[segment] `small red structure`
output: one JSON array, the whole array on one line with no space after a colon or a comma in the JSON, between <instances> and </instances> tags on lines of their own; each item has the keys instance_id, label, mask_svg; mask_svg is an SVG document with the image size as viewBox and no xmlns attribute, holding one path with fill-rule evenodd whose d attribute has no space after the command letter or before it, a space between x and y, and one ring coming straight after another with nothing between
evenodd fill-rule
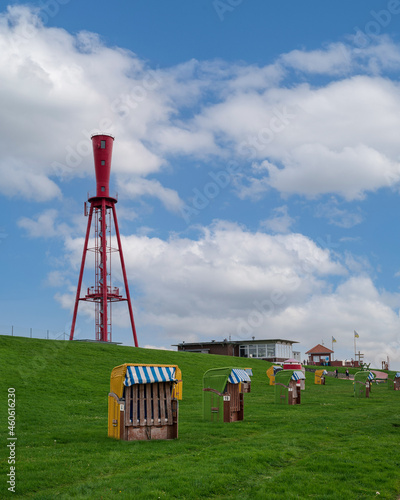
<instances>
[{"instance_id":1,"label":"small red structure","mask_svg":"<svg viewBox=\"0 0 400 500\"><path fill-rule=\"evenodd\" d=\"M308 361L308 365L327 365L331 363L331 356L334 352L334 351L320 344L318 344L304 354L309 354Z\"/></svg>"},{"instance_id":2,"label":"small red structure","mask_svg":"<svg viewBox=\"0 0 400 500\"><path fill-rule=\"evenodd\" d=\"M85 301L94 302L96 307L95 321L96 341L111 341L112 332L111 311L111 306L113 302L127 301L135 346L138 347L136 332L133 315L124 260L122 250L115 206L117 199L109 195L109 183L111 168L111 160L114 137L107 134L96 134L91 136L94 156L96 179L96 195L88 199L90 205L87 228L79 276L70 335L69 339L73 340L79 301ZM82 281L87 251L95 252L95 285L88 288L85 297L80 297ZM111 285L111 252L119 252L125 290L126 298L122 297L118 288ZM111 248L111 230L113 220L118 248ZM89 238L93 219L94 221L94 247L89 248Z\"/></svg>"},{"instance_id":3,"label":"small red structure","mask_svg":"<svg viewBox=\"0 0 400 500\"><path fill-rule=\"evenodd\" d=\"M300 361L290 358L292 359L288 359L283 362L283 369L286 370L300 370L302 369L302 365Z\"/></svg>"}]
</instances>

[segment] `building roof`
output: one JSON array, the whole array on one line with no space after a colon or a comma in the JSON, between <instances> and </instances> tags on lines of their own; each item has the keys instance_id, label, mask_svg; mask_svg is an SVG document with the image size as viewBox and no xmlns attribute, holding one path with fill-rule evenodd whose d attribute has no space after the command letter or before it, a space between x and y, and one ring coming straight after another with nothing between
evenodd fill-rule
<instances>
[{"instance_id":1,"label":"building roof","mask_svg":"<svg viewBox=\"0 0 400 500\"><path fill-rule=\"evenodd\" d=\"M223 345L227 344L231 345L236 343L235 342L226 340L222 341L212 341L200 342L202 341L196 342L187 342L183 341L182 343L177 344L173 344L173 346L199 346L218 345Z\"/></svg>"},{"instance_id":2,"label":"building roof","mask_svg":"<svg viewBox=\"0 0 400 500\"><path fill-rule=\"evenodd\" d=\"M276 343L281 342L293 344L300 342L291 340L283 339L265 339L243 340L236 341L224 339L223 341L217 341L213 340L211 341L187 342L183 342L178 344L174 344L174 346L195 346L222 345L226 344L235 345L251 344L268 343Z\"/></svg>"},{"instance_id":3,"label":"building roof","mask_svg":"<svg viewBox=\"0 0 400 500\"><path fill-rule=\"evenodd\" d=\"M327 354L334 353L334 351L320 344L317 344L317 345L305 353L306 354Z\"/></svg>"},{"instance_id":4,"label":"building roof","mask_svg":"<svg viewBox=\"0 0 400 500\"><path fill-rule=\"evenodd\" d=\"M286 339L256 339L252 340L246 340L234 341L235 344L250 344L269 343L291 343L289 344L299 343L299 341L295 341Z\"/></svg>"}]
</instances>

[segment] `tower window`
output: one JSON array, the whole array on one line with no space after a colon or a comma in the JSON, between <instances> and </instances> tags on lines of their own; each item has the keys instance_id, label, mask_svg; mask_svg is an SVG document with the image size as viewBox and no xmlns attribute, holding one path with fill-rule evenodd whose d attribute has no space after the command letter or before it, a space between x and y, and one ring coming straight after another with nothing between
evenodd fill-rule
<instances>
[{"instance_id":1,"label":"tower window","mask_svg":"<svg viewBox=\"0 0 400 500\"><path fill-rule=\"evenodd\" d=\"M101 192L105 192L105 187L103 186L101 186Z\"/></svg>"},{"instance_id":2,"label":"tower window","mask_svg":"<svg viewBox=\"0 0 400 500\"><path fill-rule=\"evenodd\" d=\"M105 165L105 161L103 159L101 162L102 167L103 166Z\"/></svg>"},{"instance_id":3,"label":"tower window","mask_svg":"<svg viewBox=\"0 0 400 500\"><path fill-rule=\"evenodd\" d=\"M101 144L100 147L101 149L105 149L106 147L106 142L105 140L101 140Z\"/></svg>"}]
</instances>

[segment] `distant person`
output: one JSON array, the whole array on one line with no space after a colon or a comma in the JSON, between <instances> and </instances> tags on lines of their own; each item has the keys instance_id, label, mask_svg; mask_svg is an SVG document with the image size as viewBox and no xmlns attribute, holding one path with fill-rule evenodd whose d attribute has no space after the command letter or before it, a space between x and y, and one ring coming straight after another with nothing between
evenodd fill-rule
<instances>
[{"instance_id":1,"label":"distant person","mask_svg":"<svg viewBox=\"0 0 400 500\"><path fill-rule=\"evenodd\" d=\"M346 375L346 379L349 379L349 371L347 368L345 373Z\"/></svg>"},{"instance_id":2,"label":"distant person","mask_svg":"<svg viewBox=\"0 0 400 500\"><path fill-rule=\"evenodd\" d=\"M335 378L338 378L338 369L335 369Z\"/></svg>"}]
</instances>

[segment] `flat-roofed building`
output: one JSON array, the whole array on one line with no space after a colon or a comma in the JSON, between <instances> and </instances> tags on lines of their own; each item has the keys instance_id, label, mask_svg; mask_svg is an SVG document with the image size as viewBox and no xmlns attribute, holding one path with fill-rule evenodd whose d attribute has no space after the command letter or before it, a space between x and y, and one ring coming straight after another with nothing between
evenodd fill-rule
<instances>
[{"instance_id":1,"label":"flat-roofed building","mask_svg":"<svg viewBox=\"0 0 400 500\"><path fill-rule=\"evenodd\" d=\"M298 343L297 341L282 339L260 339L232 341L232 340L225 339L221 341L212 340L212 341L189 343L184 342L175 345L179 351L194 352L221 355L233 356L260 359L266 360L272 362L282 362L289 358L293 358L297 360L301 361L301 356L299 351L293 351L293 344Z\"/></svg>"}]
</instances>

